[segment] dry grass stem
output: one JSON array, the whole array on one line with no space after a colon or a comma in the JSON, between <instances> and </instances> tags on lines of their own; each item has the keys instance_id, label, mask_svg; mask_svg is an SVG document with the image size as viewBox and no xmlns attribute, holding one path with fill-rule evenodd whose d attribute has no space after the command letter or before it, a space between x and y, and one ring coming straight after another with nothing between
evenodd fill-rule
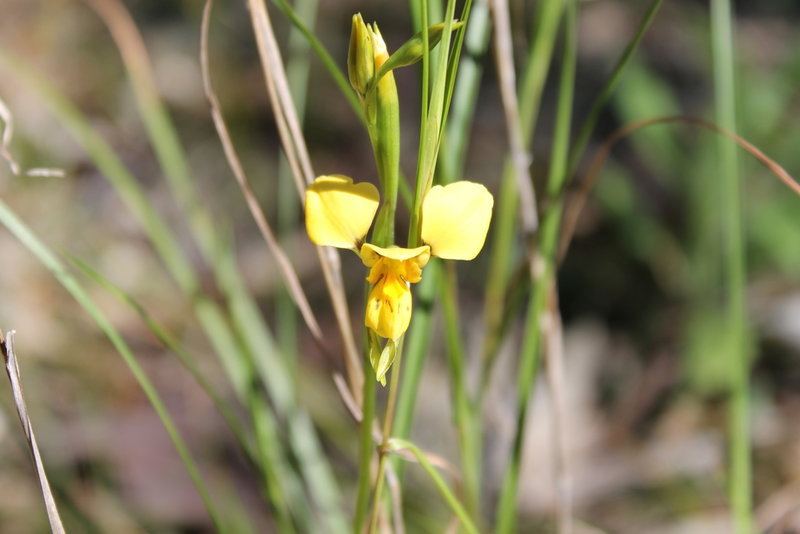
<instances>
[{"instance_id":1,"label":"dry grass stem","mask_svg":"<svg viewBox=\"0 0 800 534\"><path fill-rule=\"evenodd\" d=\"M385 476L391 499L391 510L393 530L393 534L405 534L405 529L403 516L402 495L402 488L401 483L391 463L387 463Z\"/></svg>"},{"instance_id":2,"label":"dry grass stem","mask_svg":"<svg viewBox=\"0 0 800 534\"><path fill-rule=\"evenodd\" d=\"M5 340L0 331L0 348L4 359L6 370L11 386L15 404L34 463L41 490L45 503L46 510L52 533L57 534L66 534L47 478L41 456L28 413L22 389L20 372L17 359L15 354L13 341L15 332L13 330L6 333Z\"/></svg>"},{"instance_id":3,"label":"dry grass stem","mask_svg":"<svg viewBox=\"0 0 800 534\"><path fill-rule=\"evenodd\" d=\"M551 281L549 291L549 302L548 311L543 317L542 329L545 338L546 377L552 396L551 406L553 422L553 437L556 453L556 477L558 505L557 521L559 534L573 534L573 482L569 449L570 449L568 411L566 404L566 386L564 366L563 333L555 282Z\"/></svg>"},{"instance_id":4,"label":"dry grass stem","mask_svg":"<svg viewBox=\"0 0 800 534\"><path fill-rule=\"evenodd\" d=\"M200 57L204 91L211 107L211 114L227 160L245 199L248 207L260 231L277 262L291 296L301 313L306 324L317 342L324 347L321 330L304 292L296 273L287 256L279 244L260 205L251 188L226 126L218 99L213 89L210 76L208 54L208 37L210 16L214 0L207 0L204 6L201 29Z\"/></svg>"},{"instance_id":5,"label":"dry grass stem","mask_svg":"<svg viewBox=\"0 0 800 534\"><path fill-rule=\"evenodd\" d=\"M532 155L526 150L521 127L519 108L516 91L516 82L514 69L513 46L508 4L507 0L490 0L493 15L495 55L502 103L504 110L512 160L517 178L522 229L528 236L538 228L538 219L535 194L529 169L532 162Z\"/></svg>"},{"instance_id":6,"label":"dry grass stem","mask_svg":"<svg viewBox=\"0 0 800 534\"><path fill-rule=\"evenodd\" d=\"M274 34L267 9L262 0L248 0L254 30L268 91L275 115L284 150L293 172L301 201L304 195L305 188L314 178L309 156L292 101L280 53ZM345 363L350 389L358 405L361 405L362 387L364 376L350 321L349 311L345 297L339 256L335 250L329 247L316 247L326 284L332 301L335 314L345 348Z\"/></svg>"},{"instance_id":7,"label":"dry grass stem","mask_svg":"<svg viewBox=\"0 0 800 534\"><path fill-rule=\"evenodd\" d=\"M16 176L25 175L25 176L54 177L65 177L64 171L60 169L48 168L34 168L23 170L10 151L10 145L13 135L13 116L10 110L2 98L0 98L0 120L2 123L2 134L0 134L0 157L6 161L12 173Z\"/></svg>"},{"instance_id":8,"label":"dry grass stem","mask_svg":"<svg viewBox=\"0 0 800 534\"><path fill-rule=\"evenodd\" d=\"M589 193L613 146L624 137L638 130L655 124L682 123L703 128L724 136L735 142L769 169L775 176L795 193L800 195L800 185L783 167L745 139L714 124L690 117L670 116L646 119L628 124L617 130L597 149L585 177L576 193L567 205L560 240L558 257L562 261L567 251L579 217Z\"/></svg>"}]
</instances>

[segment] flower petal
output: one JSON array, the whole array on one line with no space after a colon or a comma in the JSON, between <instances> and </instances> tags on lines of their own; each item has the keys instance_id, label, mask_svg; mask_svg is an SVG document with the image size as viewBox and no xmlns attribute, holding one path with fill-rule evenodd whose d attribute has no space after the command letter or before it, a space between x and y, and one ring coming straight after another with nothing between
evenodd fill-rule
<instances>
[{"instance_id":1,"label":"flower petal","mask_svg":"<svg viewBox=\"0 0 800 534\"><path fill-rule=\"evenodd\" d=\"M430 257L430 247L426 246L422 246L410 249L395 246L386 248L379 247L365 242L361 249L360 255L364 264L370 268L381 257L388 258L394 260L403 261L415 258L420 267L424 267L427 263Z\"/></svg>"},{"instance_id":2,"label":"flower petal","mask_svg":"<svg viewBox=\"0 0 800 534\"><path fill-rule=\"evenodd\" d=\"M421 235L423 242L431 246L431 254L444 259L471 260L478 254L483 246L489 226L493 204L493 197L483 185L466 181L460 181L444 186L434 186L425 197L422 207L422 222Z\"/></svg>"},{"instance_id":3,"label":"flower petal","mask_svg":"<svg viewBox=\"0 0 800 534\"><path fill-rule=\"evenodd\" d=\"M394 273L388 272L373 286L370 292L365 313L365 325L376 333L379 337L395 340L402 336L409 326L412 310L412 299L410 290L407 283Z\"/></svg>"},{"instance_id":4,"label":"flower petal","mask_svg":"<svg viewBox=\"0 0 800 534\"><path fill-rule=\"evenodd\" d=\"M354 184L351 178L340 175L326 175L318 177L307 189L305 209L306 228L311 241L318 245L354 249L365 236L371 224L379 205L379 194L376 187L366 182Z\"/></svg>"}]
</instances>

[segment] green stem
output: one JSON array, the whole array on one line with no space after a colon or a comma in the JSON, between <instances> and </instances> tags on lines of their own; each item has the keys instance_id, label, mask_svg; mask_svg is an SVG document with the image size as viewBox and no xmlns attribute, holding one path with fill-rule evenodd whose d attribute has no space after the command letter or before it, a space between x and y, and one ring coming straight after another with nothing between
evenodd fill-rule
<instances>
[{"instance_id":1,"label":"green stem","mask_svg":"<svg viewBox=\"0 0 800 534\"><path fill-rule=\"evenodd\" d=\"M452 108L447 125L447 132L445 140L446 147L440 156L440 183L445 184L453 182L462 176L468 142L483 71L483 58L488 47L490 32L490 20L488 0L477 0L472 10L463 41L468 53L461 63L455 85L452 101Z\"/></svg>"},{"instance_id":2,"label":"green stem","mask_svg":"<svg viewBox=\"0 0 800 534\"><path fill-rule=\"evenodd\" d=\"M464 529L470 534L479 534L479 531L463 506L458 500L434 467L418 447L409 441L397 438L393 438L388 441L387 446L388 450L394 452L405 449L411 452L432 480L451 509L460 520Z\"/></svg>"},{"instance_id":3,"label":"green stem","mask_svg":"<svg viewBox=\"0 0 800 534\"><path fill-rule=\"evenodd\" d=\"M297 484L286 484L286 480L297 480L287 478L282 472L286 470L283 453L280 449L280 441L276 423L267 403L263 397L262 392L255 388L251 388L247 395L246 403L252 422L257 445L257 452L260 456L259 464L267 467L261 469L263 492L274 508L276 517L275 519L280 532L290 534L297 532L291 519L293 514L302 524L310 519L310 508L302 497L302 488Z\"/></svg>"},{"instance_id":4,"label":"green stem","mask_svg":"<svg viewBox=\"0 0 800 534\"><path fill-rule=\"evenodd\" d=\"M466 358L459 325L458 306L456 295L456 275L453 263L439 264L444 273L444 282L439 286L443 305L444 320L454 420L455 425L458 430L464 491L467 509L473 517L478 517L480 493L480 456L481 442L475 407L470 399L466 384L465 365Z\"/></svg>"},{"instance_id":5,"label":"green stem","mask_svg":"<svg viewBox=\"0 0 800 534\"><path fill-rule=\"evenodd\" d=\"M382 496L386 467L388 456L383 450L386 446L392 431L395 410L399 388L399 382L401 366L403 341L402 337L397 343L395 360L392 366L388 396L383 427L383 441L381 445L380 459L373 500L372 517L370 524L370 534L377 532L378 521L382 504ZM402 513L398 509L396 513Z\"/></svg>"},{"instance_id":6,"label":"green stem","mask_svg":"<svg viewBox=\"0 0 800 534\"><path fill-rule=\"evenodd\" d=\"M516 519L518 486L529 399L538 373L541 345L541 319L546 307L548 288L555 273L555 259L563 205L561 195L566 179L568 150L569 146L577 52L577 0L569 0L566 6L564 25L564 47L552 152L547 191L550 204L543 217L537 249L530 261L536 268L532 288L533 294L529 304L522 349L518 384L517 421L511 457L504 476L498 508L498 521L497 534L509 534L514 531Z\"/></svg>"},{"instance_id":7,"label":"green stem","mask_svg":"<svg viewBox=\"0 0 800 534\"><path fill-rule=\"evenodd\" d=\"M517 214L518 215L516 176L511 161L508 157L503 168L498 206L495 212L490 264L485 297L486 340L483 355L482 383L479 398L483 396L488 383L499 343L505 296L514 258ZM519 89L520 121L523 139L526 146L530 145L538 116L542 94L558 33L558 27L563 8L563 0L544 0L538 9L535 35L523 74L521 85Z\"/></svg>"},{"instance_id":8,"label":"green stem","mask_svg":"<svg viewBox=\"0 0 800 534\"><path fill-rule=\"evenodd\" d=\"M371 483L371 462L375 448L372 433L373 422L375 415L376 381L372 372L367 372L363 385L363 396L362 417L359 434L359 461L358 484L356 507L353 524L353 534L361 534L369 502ZM369 358L369 343L365 332L363 345L364 349L364 369L372 370Z\"/></svg>"},{"instance_id":9,"label":"green stem","mask_svg":"<svg viewBox=\"0 0 800 534\"><path fill-rule=\"evenodd\" d=\"M430 105L430 54L428 36L427 32L422 32L423 46L423 52L421 67L420 132L416 176L412 206L410 214L408 241L408 247L414 247L420 244L419 216L421 204L421 198L424 179L424 168L428 142L430 136L429 131L428 117ZM428 0L419 0L419 10L413 10L414 16L421 19L421 27L426 29L429 25L428 16ZM440 42L439 53L446 53ZM444 37L449 29L445 28Z\"/></svg>"},{"instance_id":10,"label":"green stem","mask_svg":"<svg viewBox=\"0 0 800 534\"><path fill-rule=\"evenodd\" d=\"M568 179L573 175L593 131L603 107L607 104L620 79L622 74L630 61L659 10L664 0L653 0L638 27L633 39L629 43L611 73L593 102L589 112L579 128L574 142L570 151Z\"/></svg>"},{"instance_id":11,"label":"green stem","mask_svg":"<svg viewBox=\"0 0 800 534\"><path fill-rule=\"evenodd\" d=\"M751 463L751 454L749 436L749 359L747 354L745 296L746 270L745 266L741 183L735 145L720 136L718 150L723 182L721 186L722 194L724 257L723 273L725 282L725 314L731 362L732 376L729 404L729 494L733 515L734 531L738 534L753 533ZM733 25L730 0L711 0L711 20L716 118L721 128L736 133L736 108Z\"/></svg>"}]
</instances>

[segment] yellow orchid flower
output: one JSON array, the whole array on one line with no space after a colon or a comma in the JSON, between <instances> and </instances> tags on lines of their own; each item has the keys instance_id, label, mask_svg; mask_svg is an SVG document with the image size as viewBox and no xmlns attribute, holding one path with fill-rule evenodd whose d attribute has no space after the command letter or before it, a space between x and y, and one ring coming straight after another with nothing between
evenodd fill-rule
<instances>
[{"instance_id":1,"label":"yellow orchid flower","mask_svg":"<svg viewBox=\"0 0 800 534\"><path fill-rule=\"evenodd\" d=\"M395 341L401 337L408 327L412 309L410 284L420 282L422 269L432 255L445 259L470 260L477 256L483 246L490 222L494 198L482 184L464 181L431 188L422 203L421 234L423 245L415 248L390 247L384 248L363 242L380 203L378 190L370 183L353 183L352 179L339 175L319 176L307 189L305 213L307 231L310 238L317 245L350 249L359 254L365 266L370 268L367 280L372 284L365 312L365 325L380 337Z\"/></svg>"}]
</instances>

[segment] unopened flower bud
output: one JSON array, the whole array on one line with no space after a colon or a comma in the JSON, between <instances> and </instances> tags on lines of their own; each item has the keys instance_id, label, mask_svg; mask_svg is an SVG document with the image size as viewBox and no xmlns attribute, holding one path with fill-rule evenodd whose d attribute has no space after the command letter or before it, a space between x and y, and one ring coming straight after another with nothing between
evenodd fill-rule
<instances>
[{"instance_id":1,"label":"unopened flower bud","mask_svg":"<svg viewBox=\"0 0 800 534\"><path fill-rule=\"evenodd\" d=\"M353 16L351 34L348 55L348 74L352 88L361 95L365 95L371 83L375 73L375 67L373 37L373 32L364 22L359 12Z\"/></svg>"}]
</instances>

